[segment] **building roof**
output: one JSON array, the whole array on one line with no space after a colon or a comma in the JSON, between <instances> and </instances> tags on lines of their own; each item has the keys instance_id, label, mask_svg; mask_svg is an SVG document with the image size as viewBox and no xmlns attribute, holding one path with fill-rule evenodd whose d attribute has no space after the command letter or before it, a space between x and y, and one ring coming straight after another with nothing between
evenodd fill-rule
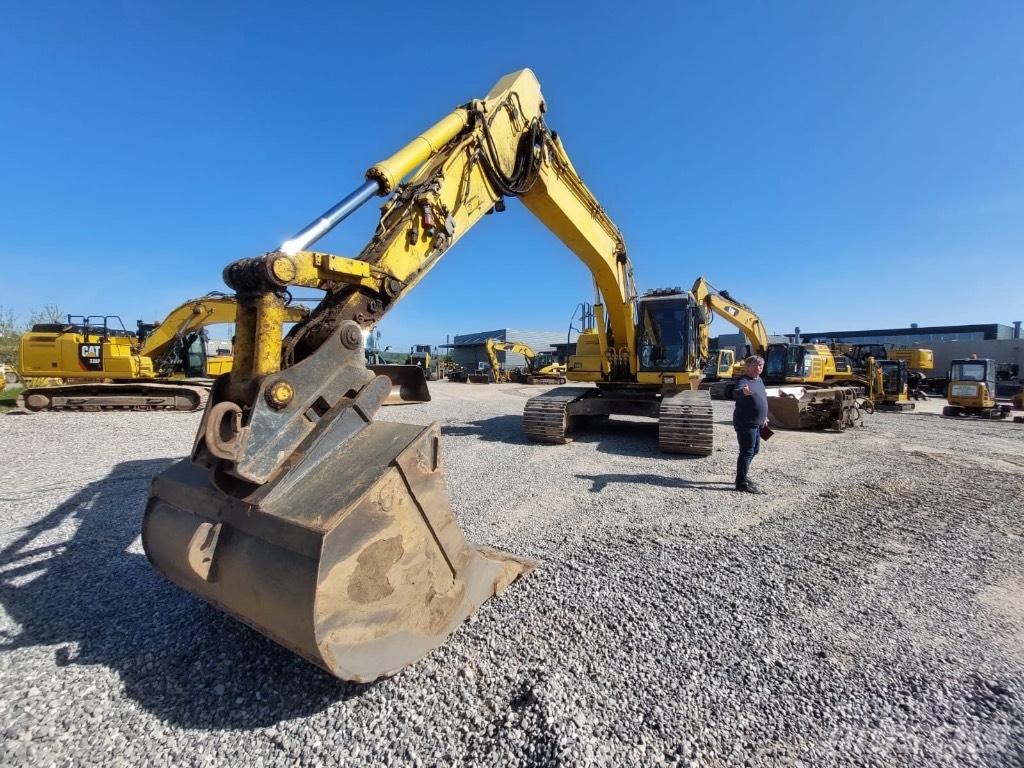
<instances>
[{"instance_id":1,"label":"building roof","mask_svg":"<svg viewBox=\"0 0 1024 768\"><path fill-rule=\"evenodd\" d=\"M488 338L492 338L504 341L515 341L522 342L534 347L536 351L544 351L555 342L565 338L565 331L532 330L504 328L487 331L482 331L455 335L450 346L453 348L479 346L483 346Z\"/></svg>"},{"instance_id":2,"label":"building roof","mask_svg":"<svg viewBox=\"0 0 1024 768\"><path fill-rule=\"evenodd\" d=\"M1001 328L1005 332L1013 330L1008 326L996 323L985 324L950 325L946 326L926 326L880 329L852 330L820 332L800 332L801 337L806 339L817 338L839 338L851 336L871 337L930 334L984 333L986 338L996 338Z\"/></svg>"}]
</instances>

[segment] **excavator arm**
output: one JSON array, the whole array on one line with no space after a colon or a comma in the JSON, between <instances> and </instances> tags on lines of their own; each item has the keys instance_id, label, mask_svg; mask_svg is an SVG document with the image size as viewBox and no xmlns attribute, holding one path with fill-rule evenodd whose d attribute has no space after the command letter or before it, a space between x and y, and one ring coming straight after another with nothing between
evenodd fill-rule
<instances>
[{"instance_id":1,"label":"excavator arm","mask_svg":"<svg viewBox=\"0 0 1024 768\"><path fill-rule=\"evenodd\" d=\"M484 98L459 107L392 156L370 168L362 185L274 251L227 266L224 280L239 295L232 374L217 379L190 458L155 478L143 525L143 544L151 561L165 576L340 677L364 682L396 671L436 646L487 599L536 565L530 561L467 543L455 520L444 489L439 428L372 420L391 388L391 381L365 367L362 335L411 290L458 240L488 213L503 210L505 198L517 197L588 267L601 300L594 310L603 353L594 375L611 375L613 355L618 369L636 375L635 285L622 236L574 170L559 139L544 124L545 103L533 72L522 70L502 78ZM355 258L309 250L314 243L374 195L388 195L372 239ZM294 285L324 289L321 303L282 340L286 290Z\"/></svg>"},{"instance_id":2,"label":"excavator arm","mask_svg":"<svg viewBox=\"0 0 1024 768\"><path fill-rule=\"evenodd\" d=\"M484 214L504 209L504 197L516 196L585 263L603 300L608 346L633 348L635 329L633 303L637 292L622 236L576 173L559 139L543 123L544 102L534 73L526 69L502 78L485 98L455 110L394 155L367 170L367 182L279 248L263 256L234 263L225 270L226 282L240 294L254 296L240 322L231 400L246 408L254 400L252 383L307 359L347 321L366 329L378 322ZM391 193L373 238L355 258L304 250L371 196ZM325 289L329 293L307 321L292 329L279 353L264 326L276 324L277 294L292 284ZM265 319L257 332L257 313ZM413 171L408 183L397 182Z\"/></svg>"},{"instance_id":3,"label":"excavator arm","mask_svg":"<svg viewBox=\"0 0 1024 768\"><path fill-rule=\"evenodd\" d=\"M720 291L711 286L704 277L698 277L691 290L697 302L737 327L743 334L749 343L754 354L765 356L769 342L768 335L762 322L754 310L732 298L726 291ZM703 343L707 343L707 330L704 331ZM706 347L704 357L708 357Z\"/></svg>"},{"instance_id":4,"label":"excavator arm","mask_svg":"<svg viewBox=\"0 0 1024 768\"><path fill-rule=\"evenodd\" d=\"M532 362L535 357L535 352L531 347L521 342L511 342L488 338L485 343L485 347L493 378L495 382L505 381L505 374L496 353L500 351L508 352L509 351L523 355L532 369Z\"/></svg>"},{"instance_id":5,"label":"excavator arm","mask_svg":"<svg viewBox=\"0 0 1024 768\"><path fill-rule=\"evenodd\" d=\"M189 334L211 325L236 323L237 297L214 292L185 302L170 312L153 330L145 339L139 351L140 355L152 358L155 363L154 367L159 368L159 360L167 354ZM309 316L309 309L300 305L288 305L283 308L282 314L283 322L297 323Z\"/></svg>"}]
</instances>

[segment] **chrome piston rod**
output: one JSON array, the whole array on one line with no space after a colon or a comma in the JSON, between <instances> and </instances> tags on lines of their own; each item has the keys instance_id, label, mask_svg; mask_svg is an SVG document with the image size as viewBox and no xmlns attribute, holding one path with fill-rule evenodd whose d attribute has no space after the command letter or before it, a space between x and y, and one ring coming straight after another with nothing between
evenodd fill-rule
<instances>
[{"instance_id":1,"label":"chrome piston rod","mask_svg":"<svg viewBox=\"0 0 1024 768\"><path fill-rule=\"evenodd\" d=\"M320 239L372 197L380 193L381 185L375 178L365 182L355 190L326 211L319 217L282 244L279 249L284 254L293 255L305 249Z\"/></svg>"}]
</instances>

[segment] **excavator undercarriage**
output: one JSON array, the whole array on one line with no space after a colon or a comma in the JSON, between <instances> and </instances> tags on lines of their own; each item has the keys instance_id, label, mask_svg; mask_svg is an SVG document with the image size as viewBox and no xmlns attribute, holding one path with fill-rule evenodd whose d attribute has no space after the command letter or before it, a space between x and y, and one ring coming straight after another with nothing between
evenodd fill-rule
<instances>
[{"instance_id":1,"label":"excavator undercarriage","mask_svg":"<svg viewBox=\"0 0 1024 768\"><path fill-rule=\"evenodd\" d=\"M664 452L705 456L711 455L713 440L713 417L711 400L705 391L689 390L663 393L627 387L566 387L557 388L528 400L523 415L523 433L534 442L557 444L570 443L574 434L595 421L606 419L612 415L642 416L658 420L658 445Z\"/></svg>"},{"instance_id":2,"label":"excavator undercarriage","mask_svg":"<svg viewBox=\"0 0 1024 768\"><path fill-rule=\"evenodd\" d=\"M36 387L22 394L23 406L30 411L104 411L111 410L144 411L160 410L171 411L199 411L205 406L212 383L212 379L181 379L165 380L155 379L150 381L104 382L83 382L52 387Z\"/></svg>"}]
</instances>

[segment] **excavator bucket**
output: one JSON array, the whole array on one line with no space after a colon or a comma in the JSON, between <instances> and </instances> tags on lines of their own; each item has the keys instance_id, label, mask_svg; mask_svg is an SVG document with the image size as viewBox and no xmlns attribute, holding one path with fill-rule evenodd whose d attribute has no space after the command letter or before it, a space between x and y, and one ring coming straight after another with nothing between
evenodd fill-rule
<instances>
[{"instance_id":1,"label":"excavator bucket","mask_svg":"<svg viewBox=\"0 0 1024 768\"><path fill-rule=\"evenodd\" d=\"M855 425L859 418L859 412L856 405L857 391L854 387L836 387L816 389L799 386L767 388L770 423L784 429L833 429L839 431Z\"/></svg>"},{"instance_id":2,"label":"excavator bucket","mask_svg":"<svg viewBox=\"0 0 1024 768\"><path fill-rule=\"evenodd\" d=\"M382 404L386 406L429 402L431 398L423 368L416 365L369 365L368 368L376 374L386 376L391 380L392 385L390 393Z\"/></svg>"},{"instance_id":3,"label":"excavator bucket","mask_svg":"<svg viewBox=\"0 0 1024 768\"><path fill-rule=\"evenodd\" d=\"M535 567L532 561L467 543L454 516L445 489L438 427L373 421L372 416L393 388L388 377L371 375L356 357L342 358L331 344L324 377L293 375L296 397L315 398L310 409L276 410L258 404L244 425L238 405L223 399L207 408L192 457L174 465L154 480L143 523L142 542L152 565L167 578L343 680L366 682L394 673L435 648L486 600ZM262 482L244 481L239 473L259 474L282 454L288 458ZM332 392L344 393L333 408L322 412L316 403ZM245 455L241 448L259 443L266 449ZM303 436L292 431L312 421L316 425ZM219 379L213 398L219 398L226 384Z\"/></svg>"}]
</instances>

